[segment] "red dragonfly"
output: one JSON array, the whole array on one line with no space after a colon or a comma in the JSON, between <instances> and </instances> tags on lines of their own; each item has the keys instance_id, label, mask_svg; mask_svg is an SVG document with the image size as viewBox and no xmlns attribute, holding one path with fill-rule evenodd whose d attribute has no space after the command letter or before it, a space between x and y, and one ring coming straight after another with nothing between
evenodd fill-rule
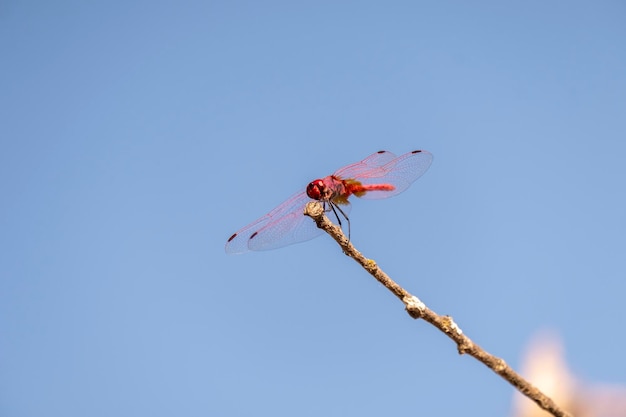
<instances>
[{"instance_id":1,"label":"red dragonfly","mask_svg":"<svg viewBox=\"0 0 626 417\"><path fill-rule=\"evenodd\" d=\"M252 250L269 250L312 239L323 233L313 221L303 214L305 205L312 200L322 201L327 212L332 211L339 225L341 225L340 213L349 222L347 215L351 208L348 198L353 195L365 199L380 199L394 196L404 191L430 167L433 158L431 153L423 150L415 150L398 157L389 151L379 151L359 162L347 166L324 178L315 180L309 183L305 191L300 191L272 211L233 234L228 240L225 247L226 252L231 254L242 253Z\"/></svg>"}]
</instances>

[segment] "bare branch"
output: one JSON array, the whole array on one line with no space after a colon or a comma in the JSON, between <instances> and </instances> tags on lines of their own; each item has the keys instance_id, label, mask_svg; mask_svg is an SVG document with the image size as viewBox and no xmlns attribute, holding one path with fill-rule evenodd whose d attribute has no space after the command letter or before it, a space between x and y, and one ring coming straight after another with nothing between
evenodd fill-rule
<instances>
[{"instance_id":1,"label":"bare branch","mask_svg":"<svg viewBox=\"0 0 626 417\"><path fill-rule=\"evenodd\" d=\"M340 246L345 254L353 259L358 263L405 304L406 311L412 318L425 320L440 330L456 343L459 354L469 354L484 364L510 383L519 391L539 405L543 409L558 417L572 417L568 413L555 404L553 400L547 396L507 365L505 361L487 352L468 338L450 316L440 316L430 309L416 297L409 293L395 282L383 271L378 266L375 261L365 257L351 244L340 228L334 224L325 216L323 206L318 202L309 202L304 210L304 214L310 217L316 222L317 226L329 234Z\"/></svg>"}]
</instances>

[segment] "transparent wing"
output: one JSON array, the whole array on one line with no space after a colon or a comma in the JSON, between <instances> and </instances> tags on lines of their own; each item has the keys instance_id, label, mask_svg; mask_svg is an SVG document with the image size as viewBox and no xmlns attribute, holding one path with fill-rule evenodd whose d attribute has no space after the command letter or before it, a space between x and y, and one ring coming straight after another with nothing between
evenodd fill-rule
<instances>
[{"instance_id":1,"label":"transparent wing","mask_svg":"<svg viewBox=\"0 0 626 417\"><path fill-rule=\"evenodd\" d=\"M287 215L281 217L274 221L269 223L259 230L257 234L250 237L248 244L249 250L269 250L309 240L319 236L322 232L311 218L303 214L305 204L312 200L308 199L302 206ZM348 202L348 204L342 204L341 207L345 214L349 213L351 206ZM327 206L327 216L336 223L337 219Z\"/></svg>"},{"instance_id":2,"label":"transparent wing","mask_svg":"<svg viewBox=\"0 0 626 417\"><path fill-rule=\"evenodd\" d=\"M270 212L235 233L230 237L225 246L225 251L230 254L238 254L253 250L257 251L274 249L292 244L307 241L318 236L323 232L315 224L313 220L303 214L305 205L312 200L303 192L299 192ZM342 204L341 208L348 215L351 206ZM330 213L329 218L335 222L334 214Z\"/></svg>"},{"instance_id":3,"label":"transparent wing","mask_svg":"<svg viewBox=\"0 0 626 417\"><path fill-rule=\"evenodd\" d=\"M388 151L379 151L369 156L361 161L339 169L333 175L337 176L343 179L359 177L365 173L371 174L377 171L377 169L387 164L397 158L394 154Z\"/></svg>"},{"instance_id":4,"label":"transparent wing","mask_svg":"<svg viewBox=\"0 0 626 417\"><path fill-rule=\"evenodd\" d=\"M402 155L388 162L384 166L374 168L369 171L363 171L355 179L365 185L372 184L391 184L396 188L391 191L369 191L362 196L363 199L378 199L391 197L403 192L415 181L425 173L431 165L433 158L432 154L427 151L417 150Z\"/></svg>"},{"instance_id":5,"label":"transparent wing","mask_svg":"<svg viewBox=\"0 0 626 417\"><path fill-rule=\"evenodd\" d=\"M295 194L286 201L265 215L241 229L231 236L227 242L225 248L226 252L233 254L246 252L251 249L249 245L252 236L258 237L260 231L266 229L268 225L275 223L280 225L284 228L289 226L296 227L304 221L303 209L307 202L312 200L302 191ZM311 218L306 218L311 222ZM312 236L307 239L309 239L316 236Z\"/></svg>"}]
</instances>

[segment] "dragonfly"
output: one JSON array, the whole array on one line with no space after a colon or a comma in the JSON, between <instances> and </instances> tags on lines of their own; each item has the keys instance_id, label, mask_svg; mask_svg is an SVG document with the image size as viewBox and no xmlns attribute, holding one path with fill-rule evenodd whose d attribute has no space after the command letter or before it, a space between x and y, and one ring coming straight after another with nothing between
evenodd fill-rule
<instances>
[{"instance_id":1,"label":"dragonfly","mask_svg":"<svg viewBox=\"0 0 626 417\"><path fill-rule=\"evenodd\" d=\"M228 238L225 248L226 253L232 254L275 249L289 245L310 240L322 234L322 230L318 228L313 220L304 215L304 209L307 203L316 200L322 202L326 212L332 212L340 227L342 216L348 223L348 230L350 226L348 215L351 209L349 198L353 196L362 199L382 199L400 194L427 171L433 160L432 154L424 150L415 150L399 156L387 151L379 151L358 162L339 169L331 175L310 182L308 186L265 215L241 229Z\"/></svg>"}]
</instances>

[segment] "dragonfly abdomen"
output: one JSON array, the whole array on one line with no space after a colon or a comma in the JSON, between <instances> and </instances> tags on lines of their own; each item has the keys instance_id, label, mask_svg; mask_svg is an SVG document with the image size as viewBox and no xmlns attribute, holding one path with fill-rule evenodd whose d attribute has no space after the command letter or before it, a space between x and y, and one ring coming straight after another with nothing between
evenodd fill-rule
<instances>
[{"instance_id":1,"label":"dragonfly abdomen","mask_svg":"<svg viewBox=\"0 0 626 417\"><path fill-rule=\"evenodd\" d=\"M362 184L358 182L348 183L346 184L350 194L354 194L355 196L360 197L364 195L369 191L391 191L395 190L395 186L391 184Z\"/></svg>"}]
</instances>

